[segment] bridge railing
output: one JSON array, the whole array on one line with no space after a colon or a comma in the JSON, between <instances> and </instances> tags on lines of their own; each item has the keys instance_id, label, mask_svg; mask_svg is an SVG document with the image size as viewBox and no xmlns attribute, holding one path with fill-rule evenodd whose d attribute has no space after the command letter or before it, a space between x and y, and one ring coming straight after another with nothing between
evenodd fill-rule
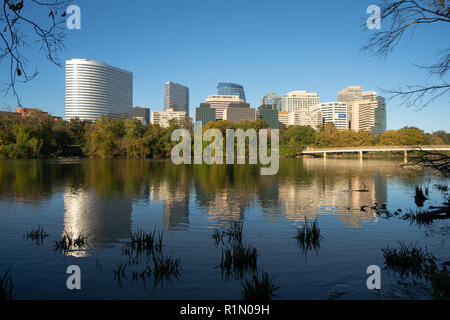
<instances>
[{"instance_id":1,"label":"bridge railing","mask_svg":"<svg viewBox=\"0 0 450 320\"><path fill-rule=\"evenodd\" d=\"M303 150L303 152L329 152L333 151L337 152L342 151L363 151L378 150L382 149L387 151L392 150L398 150L402 151L405 150L410 151L422 149L435 150L450 150L450 145L397 145L393 146L368 146L346 147L337 147L319 148L315 148L309 147Z\"/></svg>"}]
</instances>

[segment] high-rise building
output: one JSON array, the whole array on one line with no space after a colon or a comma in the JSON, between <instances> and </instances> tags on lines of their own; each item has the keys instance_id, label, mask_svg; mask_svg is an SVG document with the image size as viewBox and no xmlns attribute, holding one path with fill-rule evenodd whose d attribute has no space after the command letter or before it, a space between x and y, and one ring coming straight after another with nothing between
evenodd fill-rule
<instances>
[{"instance_id":1,"label":"high-rise building","mask_svg":"<svg viewBox=\"0 0 450 320\"><path fill-rule=\"evenodd\" d=\"M325 124L329 123L333 123L337 129L349 129L348 114L348 106L346 102L328 102L324 103L321 103L311 108L312 111L316 111L319 107L322 113L323 123Z\"/></svg>"},{"instance_id":2,"label":"high-rise building","mask_svg":"<svg viewBox=\"0 0 450 320\"><path fill-rule=\"evenodd\" d=\"M309 108L320 103L320 100L318 94L305 91L293 91L288 93L282 98L280 111L286 112L295 111L309 111Z\"/></svg>"},{"instance_id":3,"label":"high-rise building","mask_svg":"<svg viewBox=\"0 0 450 320\"><path fill-rule=\"evenodd\" d=\"M261 119L265 121L268 125L269 128L274 129L278 129L279 127L278 110L274 109L273 110L271 105L267 106L263 105L258 108L256 114L257 119Z\"/></svg>"},{"instance_id":4,"label":"high-rise building","mask_svg":"<svg viewBox=\"0 0 450 320\"><path fill-rule=\"evenodd\" d=\"M189 88L175 82L167 81L164 85L164 109L166 110L171 109L175 111L182 111L189 115Z\"/></svg>"},{"instance_id":5,"label":"high-rise building","mask_svg":"<svg viewBox=\"0 0 450 320\"><path fill-rule=\"evenodd\" d=\"M218 95L230 95L237 96L245 102L246 102L246 99L243 86L239 84L234 83L220 82L219 82L217 86L218 91Z\"/></svg>"},{"instance_id":6,"label":"high-rise building","mask_svg":"<svg viewBox=\"0 0 450 320\"><path fill-rule=\"evenodd\" d=\"M288 123L290 125L309 126L316 130L323 124L322 115L321 109L312 107L309 111L293 111L289 112L289 116Z\"/></svg>"},{"instance_id":7,"label":"high-rise building","mask_svg":"<svg viewBox=\"0 0 450 320\"><path fill-rule=\"evenodd\" d=\"M133 87L133 74L128 71L114 67L102 62L85 59L74 59L66 61L65 116L67 121L73 118L85 120L95 121L103 115L113 118L118 118L122 116L130 117L132 109Z\"/></svg>"},{"instance_id":8,"label":"high-rise building","mask_svg":"<svg viewBox=\"0 0 450 320\"><path fill-rule=\"evenodd\" d=\"M289 113L287 112L278 112L278 119L280 124L282 124L287 127L288 125L289 127Z\"/></svg>"},{"instance_id":9,"label":"high-rise building","mask_svg":"<svg viewBox=\"0 0 450 320\"><path fill-rule=\"evenodd\" d=\"M200 107L196 108L195 113L195 121L201 121L203 126L205 125L209 122L216 122L216 111L213 107L212 109L209 104L205 103L200 103Z\"/></svg>"},{"instance_id":10,"label":"high-rise building","mask_svg":"<svg viewBox=\"0 0 450 320\"><path fill-rule=\"evenodd\" d=\"M215 109L216 111L216 120L224 120L224 116L223 115L225 108L229 107L232 104L241 103L245 103L244 99L240 98L239 96L231 95L210 95L205 101L206 103L210 105L210 107Z\"/></svg>"},{"instance_id":11,"label":"high-rise building","mask_svg":"<svg viewBox=\"0 0 450 320\"><path fill-rule=\"evenodd\" d=\"M256 111L254 108L250 108L250 105L245 103L236 103L238 104L233 104L229 107L225 108L223 115L225 120L236 123L238 123L245 120L255 120L256 118Z\"/></svg>"},{"instance_id":12,"label":"high-rise building","mask_svg":"<svg viewBox=\"0 0 450 320\"><path fill-rule=\"evenodd\" d=\"M267 94L260 100L259 106L271 106L271 109L275 109L279 110L281 107L281 103L282 97L279 95L273 92L271 92Z\"/></svg>"},{"instance_id":13,"label":"high-rise building","mask_svg":"<svg viewBox=\"0 0 450 320\"><path fill-rule=\"evenodd\" d=\"M373 91L362 92L362 86L349 86L338 92L338 101L348 103L348 112L349 128L356 131L370 131L376 134L380 134L386 130L386 107L384 98L377 96L377 93Z\"/></svg>"},{"instance_id":14,"label":"high-rise building","mask_svg":"<svg viewBox=\"0 0 450 320\"><path fill-rule=\"evenodd\" d=\"M176 111L172 109L166 109L168 110L160 111L155 111L151 112L152 116L152 124L154 125L158 124L162 127L168 127L170 126L169 121L173 119L177 120L178 122L182 121L187 118L187 116L186 112L182 111Z\"/></svg>"},{"instance_id":15,"label":"high-rise building","mask_svg":"<svg viewBox=\"0 0 450 320\"><path fill-rule=\"evenodd\" d=\"M149 124L150 122L150 109L148 108L143 108L136 106L134 106L132 110L132 115L131 113L132 118L140 120L143 124Z\"/></svg>"},{"instance_id":16,"label":"high-rise building","mask_svg":"<svg viewBox=\"0 0 450 320\"><path fill-rule=\"evenodd\" d=\"M352 105L352 116L353 130L358 131L369 131L376 135L380 134L386 131L386 110L385 99L382 97L375 96L374 99L370 99L360 100L354 101Z\"/></svg>"}]
</instances>

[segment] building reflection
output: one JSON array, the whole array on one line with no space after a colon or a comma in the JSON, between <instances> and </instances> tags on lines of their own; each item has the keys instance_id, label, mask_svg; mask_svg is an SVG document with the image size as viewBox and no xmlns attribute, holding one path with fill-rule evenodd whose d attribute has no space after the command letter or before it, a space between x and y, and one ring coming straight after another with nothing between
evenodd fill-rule
<instances>
[{"instance_id":1,"label":"building reflection","mask_svg":"<svg viewBox=\"0 0 450 320\"><path fill-rule=\"evenodd\" d=\"M168 178L163 180L159 180L152 183L150 189L150 201L161 201L163 208L163 224L166 230L187 230L189 223L189 199L192 188L190 183L183 178L175 183L171 183Z\"/></svg>"},{"instance_id":2,"label":"building reflection","mask_svg":"<svg viewBox=\"0 0 450 320\"><path fill-rule=\"evenodd\" d=\"M105 246L118 240L129 237L131 229L132 200L119 195L104 197L98 195L95 191L87 189L83 190L66 187L64 194L64 204L65 208L64 221L64 230L76 237L81 234L89 236L88 240L90 248ZM68 253L71 255L76 256L83 256L88 253L84 251L76 251Z\"/></svg>"}]
</instances>

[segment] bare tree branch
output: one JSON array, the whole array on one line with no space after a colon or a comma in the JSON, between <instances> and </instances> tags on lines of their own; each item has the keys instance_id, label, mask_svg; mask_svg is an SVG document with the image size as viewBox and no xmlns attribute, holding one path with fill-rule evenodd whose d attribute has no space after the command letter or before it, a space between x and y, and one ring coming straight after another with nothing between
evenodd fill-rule
<instances>
[{"instance_id":1,"label":"bare tree branch","mask_svg":"<svg viewBox=\"0 0 450 320\"><path fill-rule=\"evenodd\" d=\"M381 19L383 26L389 26L376 32L370 38L367 45L361 49L365 52L386 59L388 56L408 34L413 37L416 28L426 25L439 23L446 27L450 27L450 0L381 0L379 6L381 10ZM422 85L410 85L405 88L382 90L382 91L391 95L391 98L398 97L403 99L402 103L410 107L416 107L419 109L425 107L438 98L448 94L450 91L450 86L448 82L445 78L449 69L450 59L450 48L446 48L443 53L436 62L430 65L423 65L417 66L427 71L430 77L437 77L436 83L430 86ZM450 39L448 36L443 39Z\"/></svg>"},{"instance_id":2,"label":"bare tree branch","mask_svg":"<svg viewBox=\"0 0 450 320\"><path fill-rule=\"evenodd\" d=\"M20 98L16 88L16 83L19 82L25 83L35 78L38 73L36 69L30 74L28 64L29 61L22 52L25 47L31 47L25 39L30 38L36 43L40 44L39 51L44 51L45 57L52 63L60 67L61 65L57 58L58 52L64 48L63 42L66 34L65 23L65 10L72 0L53 0L41 1L33 0L29 1L25 4L25 0L2 0L3 4L0 4L0 63L7 61L9 64L9 78L5 84L5 95L11 92L15 97L19 106L21 105ZM36 22L25 14L25 8L28 14L32 11L37 12L42 11L42 19Z\"/></svg>"}]
</instances>

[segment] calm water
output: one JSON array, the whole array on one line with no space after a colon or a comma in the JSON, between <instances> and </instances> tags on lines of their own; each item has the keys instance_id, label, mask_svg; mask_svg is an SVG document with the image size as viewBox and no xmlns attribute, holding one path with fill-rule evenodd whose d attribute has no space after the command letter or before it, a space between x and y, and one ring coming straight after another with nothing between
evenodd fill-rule
<instances>
[{"instance_id":1,"label":"calm water","mask_svg":"<svg viewBox=\"0 0 450 320\"><path fill-rule=\"evenodd\" d=\"M439 205L442 197L434 185L438 183L448 185L448 181L430 174L399 168L400 162L376 160L292 159L281 161L278 176L260 176L258 167L249 165L221 166L175 166L166 161L86 160L0 161L0 274L12 265L15 299L89 299L93 298L160 299L242 299L241 279L223 277L220 266L222 250L211 237L215 229L226 229L235 221L243 222L243 242L258 249L258 267L274 276L274 284L280 287L276 292L278 299L327 299L330 292L343 291L345 299L373 299L378 297L366 287L366 268L370 265L383 266L384 259L381 250L387 246L396 247L400 241L428 247L440 260L450 260L448 221L437 221L427 227L419 227L397 216L387 219L379 216L372 210L360 211L362 205L386 204L389 211L417 209L413 196L416 184L429 188L429 197L424 206ZM134 281L129 273L120 283L113 276L119 264L129 261L123 250L131 232L140 228L151 232L155 227L164 231L164 252L181 260L180 278L144 285L143 281ZM319 248L305 253L301 251L293 237L305 218L318 220L323 237ZM60 240L64 231L89 234L89 248L64 254L55 250L55 241ZM381 282L383 298L416 296L426 297L413 288L405 289L397 284L398 276L383 269ZM73 264L80 266L82 273L82 290L69 291L66 286L66 267ZM24 238L25 233L41 225L49 234L41 246ZM128 271L139 271L145 267L145 260L128 267ZM367 192L351 191L366 188Z\"/></svg>"}]
</instances>

